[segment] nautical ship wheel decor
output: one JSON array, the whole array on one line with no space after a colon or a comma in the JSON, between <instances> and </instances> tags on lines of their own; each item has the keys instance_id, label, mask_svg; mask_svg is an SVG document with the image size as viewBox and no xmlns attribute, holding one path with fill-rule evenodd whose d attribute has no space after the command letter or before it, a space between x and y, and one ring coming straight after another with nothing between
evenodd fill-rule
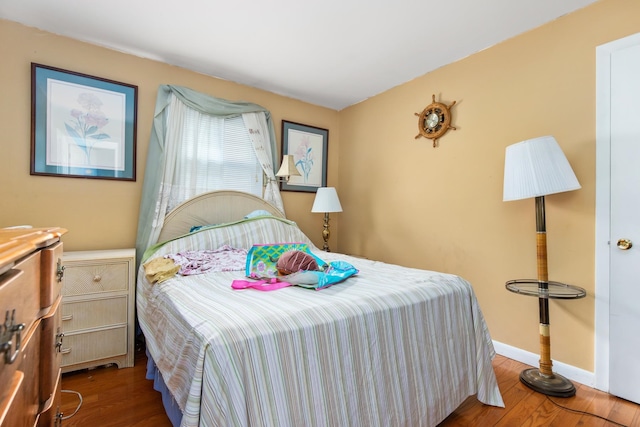
<instances>
[{"instance_id":1,"label":"nautical ship wheel decor","mask_svg":"<svg viewBox=\"0 0 640 427\"><path fill-rule=\"evenodd\" d=\"M418 117L418 124L419 134L414 138L417 139L421 136L433 140L433 146L434 148L438 146L437 140L445 134L450 129L457 130L451 124L452 117L451 108L455 105L456 101L448 106L440 102L435 102L435 95L432 95L432 103L427 106L422 112L414 114Z\"/></svg>"}]
</instances>

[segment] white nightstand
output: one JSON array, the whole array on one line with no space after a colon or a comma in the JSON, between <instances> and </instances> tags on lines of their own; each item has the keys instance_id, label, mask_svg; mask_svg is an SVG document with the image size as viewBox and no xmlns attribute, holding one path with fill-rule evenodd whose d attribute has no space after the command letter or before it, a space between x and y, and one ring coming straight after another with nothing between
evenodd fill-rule
<instances>
[{"instance_id":1,"label":"white nightstand","mask_svg":"<svg viewBox=\"0 0 640 427\"><path fill-rule=\"evenodd\" d=\"M64 252L63 263L65 267L62 291L62 324L64 335L64 343L62 349L62 373L112 363L117 364L119 368L134 366L135 304L135 249L114 250Z\"/></svg>"}]
</instances>

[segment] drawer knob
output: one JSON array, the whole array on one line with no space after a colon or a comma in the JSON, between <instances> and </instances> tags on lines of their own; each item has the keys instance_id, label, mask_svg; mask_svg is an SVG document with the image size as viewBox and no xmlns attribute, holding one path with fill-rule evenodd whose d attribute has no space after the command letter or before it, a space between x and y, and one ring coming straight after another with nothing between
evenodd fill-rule
<instances>
[{"instance_id":1,"label":"drawer knob","mask_svg":"<svg viewBox=\"0 0 640 427\"><path fill-rule=\"evenodd\" d=\"M96 274L93 279L93 281L97 283L101 281L102 277L98 274Z\"/></svg>"}]
</instances>

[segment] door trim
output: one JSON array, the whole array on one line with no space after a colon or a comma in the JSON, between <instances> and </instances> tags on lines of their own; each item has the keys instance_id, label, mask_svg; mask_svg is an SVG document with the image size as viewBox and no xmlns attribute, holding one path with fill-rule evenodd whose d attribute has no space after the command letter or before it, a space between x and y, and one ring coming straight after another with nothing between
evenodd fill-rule
<instances>
[{"instance_id":1,"label":"door trim","mask_svg":"<svg viewBox=\"0 0 640 427\"><path fill-rule=\"evenodd\" d=\"M594 352L595 364L595 388L609 392L609 366L610 356L609 352L610 270L609 248L610 244L610 199L611 171L610 130L611 108L610 102L611 94L610 86L611 76L610 69L612 52L640 44L640 33L617 40L596 47L596 118L596 185L595 252L595 347Z\"/></svg>"}]
</instances>

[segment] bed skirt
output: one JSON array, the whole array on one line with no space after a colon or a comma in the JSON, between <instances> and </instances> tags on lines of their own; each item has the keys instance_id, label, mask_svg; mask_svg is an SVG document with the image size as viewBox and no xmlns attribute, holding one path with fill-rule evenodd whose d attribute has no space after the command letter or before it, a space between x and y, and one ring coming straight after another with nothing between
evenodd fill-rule
<instances>
[{"instance_id":1,"label":"bed skirt","mask_svg":"<svg viewBox=\"0 0 640 427\"><path fill-rule=\"evenodd\" d=\"M183 415L177 403L171 394L164 381L161 374L148 350L145 350L148 359L147 364L147 368L146 379L153 381L154 390L155 390L161 393L163 405L169 419L174 427L178 427L180 426Z\"/></svg>"}]
</instances>

